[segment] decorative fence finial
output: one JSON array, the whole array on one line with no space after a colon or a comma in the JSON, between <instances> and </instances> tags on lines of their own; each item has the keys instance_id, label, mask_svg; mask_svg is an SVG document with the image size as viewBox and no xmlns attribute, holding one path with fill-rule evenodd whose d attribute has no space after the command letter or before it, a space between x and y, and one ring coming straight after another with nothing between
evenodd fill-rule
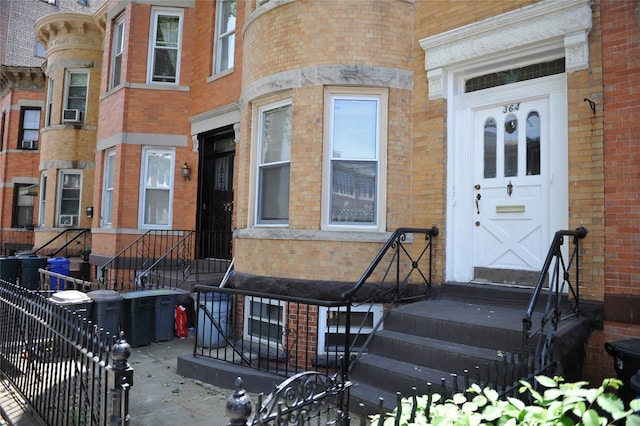
<instances>
[{"instance_id":1,"label":"decorative fence finial","mask_svg":"<svg viewBox=\"0 0 640 426\"><path fill-rule=\"evenodd\" d=\"M249 417L252 411L252 405L251 400L244 389L242 389L242 378L238 376L235 382L236 388L233 394L227 399L226 410L226 414L230 420L230 425L235 426L246 425Z\"/></svg>"}]
</instances>

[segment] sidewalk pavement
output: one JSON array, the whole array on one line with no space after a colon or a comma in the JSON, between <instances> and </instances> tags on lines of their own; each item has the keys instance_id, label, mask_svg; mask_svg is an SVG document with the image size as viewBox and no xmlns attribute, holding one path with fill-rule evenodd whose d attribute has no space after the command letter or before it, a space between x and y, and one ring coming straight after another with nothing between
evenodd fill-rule
<instances>
[{"instance_id":1,"label":"sidewalk pavement","mask_svg":"<svg viewBox=\"0 0 640 426\"><path fill-rule=\"evenodd\" d=\"M134 382L130 392L130 406L131 426L155 425L224 426L230 424L225 412L227 399L233 394L233 389L225 389L178 375L176 372L178 356L193 353L195 335L190 334L186 339L175 338L171 341L154 343L148 346L133 348L129 362L134 371ZM257 399L254 395L250 395L255 409ZM229 388L235 385L230 383Z\"/></svg>"},{"instance_id":2,"label":"sidewalk pavement","mask_svg":"<svg viewBox=\"0 0 640 426\"><path fill-rule=\"evenodd\" d=\"M195 335L190 335L186 338L156 343L152 341L151 345L132 348L129 363L134 370L133 385L130 390L129 409L131 426L183 425L190 426L226 426L230 423L225 411L227 398L233 394L233 389L223 389L192 379L181 376L176 373L178 356L193 353ZM18 401L14 393L0 385L0 426L6 425L29 426L38 424L25 406ZM257 402L257 395L250 395L254 409Z\"/></svg>"}]
</instances>

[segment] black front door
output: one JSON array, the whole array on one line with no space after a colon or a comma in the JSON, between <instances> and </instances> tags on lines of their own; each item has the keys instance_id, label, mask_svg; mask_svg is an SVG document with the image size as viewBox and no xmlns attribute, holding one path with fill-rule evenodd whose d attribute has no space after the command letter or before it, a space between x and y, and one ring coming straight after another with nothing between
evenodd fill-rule
<instances>
[{"instance_id":1,"label":"black front door","mask_svg":"<svg viewBox=\"0 0 640 426\"><path fill-rule=\"evenodd\" d=\"M200 143L200 158L198 220L198 258L232 259L232 223L233 201L233 170L235 149L234 140L234 134L232 129L226 129L221 131L201 136Z\"/></svg>"}]
</instances>

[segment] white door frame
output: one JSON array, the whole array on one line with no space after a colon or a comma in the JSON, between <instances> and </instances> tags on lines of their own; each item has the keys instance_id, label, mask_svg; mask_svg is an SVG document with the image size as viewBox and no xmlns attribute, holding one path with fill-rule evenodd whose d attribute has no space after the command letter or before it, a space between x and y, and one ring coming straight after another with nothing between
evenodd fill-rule
<instances>
[{"instance_id":1,"label":"white door frame","mask_svg":"<svg viewBox=\"0 0 640 426\"><path fill-rule=\"evenodd\" d=\"M491 89L455 96L450 103L455 108L449 116L450 130L448 144L447 193L446 281L469 282L473 277L473 247L472 234L474 219L473 163L471 143L473 139L471 118L473 109L497 103L504 99L524 99L545 96L549 97L550 140L548 172L543 176L549 188L549 199L550 213L548 242L552 241L554 231L568 227L568 140L567 115L566 74L560 74L552 76L506 85Z\"/></svg>"},{"instance_id":2,"label":"white door frame","mask_svg":"<svg viewBox=\"0 0 640 426\"><path fill-rule=\"evenodd\" d=\"M428 82L428 96L430 100L447 99L447 154L448 160L447 185L446 253L445 280L450 281L468 281L473 272L469 264L471 257L471 247L467 225L470 221L468 216L472 210L473 197L466 193L472 187L470 176L470 151L461 141L470 140L470 110L466 105L467 113L456 102L488 102L481 98L487 94L495 94L502 90L522 90L528 97L527 90L541 90L550 94L551 128L551 149L557 143L562 146L552 151L549 177L551 194L549 202L550 208L558 211L551 220L550 229L564 229L568 222L568 180L567 176L568 148L566 74L517 83L458 98L463 92L466 79L503 70L511 69L564 57L567 74L589 68L589 33L592 27L591 0L542 0L533 4L419 40L420 45L425 52L425 69Z\"/></svg>"}]
</instances>

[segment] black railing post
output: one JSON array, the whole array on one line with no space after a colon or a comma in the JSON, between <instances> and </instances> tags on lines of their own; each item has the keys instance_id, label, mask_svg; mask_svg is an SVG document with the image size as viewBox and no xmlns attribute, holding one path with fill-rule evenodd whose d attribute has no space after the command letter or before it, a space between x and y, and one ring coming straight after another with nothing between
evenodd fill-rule
<instances>
[{"instance_id":1,"label":"black railing post","mask_svg":"<svg viewBox=\"0 0 640 426\"><path fill-rule=\"evenodd\" d=\"M128 363L128 359L131 354L131 348L124 338L124 332L121 332L118 340L116 341L111 350L113 365L107 367L107 376L109 392L111 393L111 415L109 418L109 425L113 426L118 425L128 426L130 421L129 410L129 391L133 383L133 369Z\"/></svg>"}]
</instances>

